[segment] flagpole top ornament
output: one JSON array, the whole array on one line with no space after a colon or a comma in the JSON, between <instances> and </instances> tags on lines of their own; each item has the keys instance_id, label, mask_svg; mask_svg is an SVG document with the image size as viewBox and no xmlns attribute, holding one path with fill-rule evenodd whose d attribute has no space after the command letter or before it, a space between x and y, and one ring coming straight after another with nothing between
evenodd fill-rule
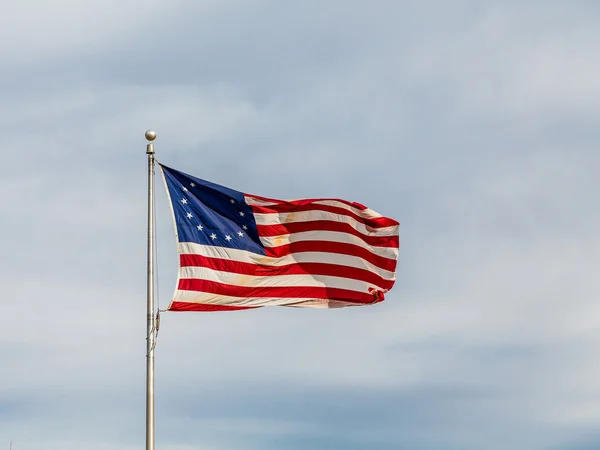
<instances>
[{"instance_id":1,"label":"flagpole top ornament","mask_svg":"<svg viewBox=\"0 0 600 450\"><path fill-rule=\"evenodd\" d=\"M145 138L149 141L154 141L156 137L156 132L153 130L150 129L145 132Z\"/></svg>"}]
</instances>

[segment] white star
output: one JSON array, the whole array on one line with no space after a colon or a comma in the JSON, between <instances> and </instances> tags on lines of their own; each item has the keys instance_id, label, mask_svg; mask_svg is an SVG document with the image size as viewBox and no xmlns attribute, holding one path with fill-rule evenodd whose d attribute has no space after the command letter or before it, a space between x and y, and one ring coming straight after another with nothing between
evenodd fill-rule
<instances>
[{"instance_id":1,"label":"white star","mask_svg":"<svg viewBox=\"0 0 600 450\"><path fill-rule=\"evenodd\" d=\"M191 187L195 187L197 185L193 182L191 182L190 185Z\"/></svg>"},{"instance_id":2,"label":"white star","mask_svg":"<svg viewBox=\"0 0 600 450\"><path fill-rule=\"evenodd\" d=\"M203 230L203 226L202 225L198 225L197 228L199 231Z\"/></svg>"},{"instance_id":3,"label":"white star","mask_svg":"<svg viewBox=\"0 0 600 450\"><path fill-rule=\"evenodd\" d=\"M228 241L230 241L232 239L230 235L226 235L225 239Z\"/></svg>"},{"instance_id":4,"label":"white star","mask_svg":"<svg viewBox=\"0 0 600 450\"><path fill-rule=\"evenodd\" d=\"M212 233L210 236L213 240L217 238L215 237L217 237L215 233Z\"/></svg>"},{"instance_id":5,"label":"white star","mask_svg":"<svg viewBox=\"0 0 600 450\"><path fill-rule=\"evenodd\" d=\"M190 219L194 216L190 213L188 213L187 216L188 219Z\"/></svg>"},{"instance_id":6,"label":"white star","mask_svg":"<svg viewBox=\"0 0 600 450\"><path fill-rule=\"evenodd\" d=\"M239 212L240 216L244 217L243 216L245 215L243 211L241 211Z\"/></svg>"},{"instance_id":7,"label":"white star","mask_svg":"<svg viewBox=\"0 0 600 450\"><path fill-rule=\"evenodd\" d=\"M242 228L245 230L246 230L249 228L245 225L244 224Z\"/></svg>"},{"instance_id":8,"label":"white star","mask_svg":"<svg viewBox=\"0 0 600 450\"><path fill-rule=\"evenodd\" d=\"M233 205L235 202L235 200L234 199L230 199L230 201Z\"/></svg>"},{"instance_id":9,"label":"white star","mask_svg":"<svg viewBox=\"0 0 600 450\"><path fill-rule=\"evenodd\" d=\"M244 234L240 231L239 230L238 235L241 237L243 237Z\"/></svg>"},{"instance_id":10,"label":"white star","mask_svg":"<svg viewBox=\"0 0 600 450\"><path fill-rule=\"evenodd\" d=\"M181 189L185 192L186 192L189 190L185 187L184 187Z\"/></svg>"},{"instance_id":11,"label":"white star","mask_svg":"<svg viewBox=\"0 0 600 450\"><path fill-rule=\"evenodd\" d=\"M182 205L183 204L187 204L187 198L186 200L185 198L181 200Z\"/></svg>"}]
</instances>

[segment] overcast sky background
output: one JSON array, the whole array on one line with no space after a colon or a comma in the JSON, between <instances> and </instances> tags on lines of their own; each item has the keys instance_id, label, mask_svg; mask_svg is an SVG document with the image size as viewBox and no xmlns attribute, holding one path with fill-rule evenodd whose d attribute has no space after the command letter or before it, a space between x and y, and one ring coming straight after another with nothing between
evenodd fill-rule
<instances>
[{"instance_id":1,"label":"overcast sky background","mask_svg":"<svg viewBox=\"0 0 600 450\"><path fill-rule=\"evenodd\" d=\"M2 304L0 334L0 448L19 450L142 449L144 445L146 186L145 129L155 128L157 159L175 168L245 192L280 198L333 196L360 202L401 222L397 285L378 306L329 311L273 308L237 313L164 313L156 353L157 450L323 450L588 450L600 448L600 215L598 205L600 156L600 4L595 1L314 1L86 0L6 0L0 15L0 276ZM157 185L160 307L166 307L175 285L176 255L172 223L162 183Z\"/></svg>"}]
</instances>

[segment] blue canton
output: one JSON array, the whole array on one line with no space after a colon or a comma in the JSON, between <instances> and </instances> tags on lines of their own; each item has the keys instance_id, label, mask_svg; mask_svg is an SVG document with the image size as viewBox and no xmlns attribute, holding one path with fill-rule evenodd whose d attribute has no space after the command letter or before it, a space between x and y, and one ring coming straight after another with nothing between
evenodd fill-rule
<instances>
[{"instance_id":1,"label":"blue canton","mask_svg":"<svg viewBox=\"0 0 600 450\"><path fill-rule=\"evenodd\" d=\"M204 245L210 245L245 250L264 255L265 251L260 241L252 209L245 201L244 194L238 191L194 177L160 164L168 190L174 216L179 242L192 242Z\"/></svg>"}]
</instances>

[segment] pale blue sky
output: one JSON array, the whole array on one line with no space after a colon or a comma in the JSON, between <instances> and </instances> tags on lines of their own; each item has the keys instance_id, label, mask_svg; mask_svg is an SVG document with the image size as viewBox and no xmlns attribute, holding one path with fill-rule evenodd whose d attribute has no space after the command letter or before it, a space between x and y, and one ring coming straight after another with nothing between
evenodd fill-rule
<instances>
[{"instance_id":1,"label":"pale blue sky","mask_svg":"<svg viewBox=\"0 0 600 450\"><path fill-rule=\"evenodd\" d=\"M142 449L144 444L146 164L144 130L157 129L156 157L172 167L242 191L279 198L333 196L361 202L402 222L398 282L380 306L335 311L268 309L237 314L164 314L156 354L157 450L321 450L586 450L600 447L600 277L596 274L600 261L598 152L600 105L600 8L595 1L433 1L316 2L151 0L142 4L129 0L10 0L0 16L0 228L2 307L0 343L0 449L14 438L14 450ZM158 185L159 295L164 308L174 287L176 270L175 240L164 189Z\"/></svg>"}]
</instances>

